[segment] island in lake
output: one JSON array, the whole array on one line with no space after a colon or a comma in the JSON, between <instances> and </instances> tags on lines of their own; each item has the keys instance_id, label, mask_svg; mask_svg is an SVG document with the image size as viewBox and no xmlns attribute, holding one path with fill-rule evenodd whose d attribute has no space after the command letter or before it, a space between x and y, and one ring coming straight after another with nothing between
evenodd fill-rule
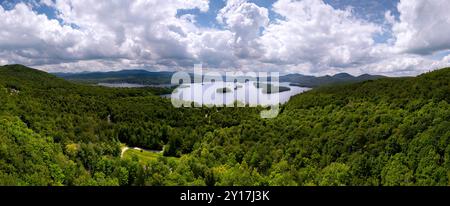
<instances>
[{"instance_id":1,"label":"island in lake","mask_svg":"<svg viewBox=\"0 0 450 206\"><path fill-rule=\"evenodd\" d=\"M218 93L230 93L231 91L232 90L227 87L223 87L225 88L219 88L215 91Z\"/></svg>"},{"instance_id":2,"label":"island in lake","mask_svg":"<svg viewBox=\"0 0 450 206\"><path fill-rule=\"evenodd\" d=\"M265 83L254 82L255 87L260 88L262 88L262 92L265 94L279 93L292 90L288 87L282 86L275 86L271 84Z\"/></svg>"}]
</instances>

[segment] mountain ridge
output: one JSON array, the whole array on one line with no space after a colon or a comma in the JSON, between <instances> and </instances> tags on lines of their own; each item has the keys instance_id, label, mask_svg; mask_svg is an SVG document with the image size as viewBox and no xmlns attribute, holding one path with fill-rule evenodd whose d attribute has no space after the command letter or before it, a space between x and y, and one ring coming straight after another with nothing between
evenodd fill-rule
<instances>
[{"instance_id":1,"label":"mountain ridge","mask_svg":"<svg viewBox=\"0 0 450 206\"><path fill-rule=\"evenodd\" d=\"M125 83L146 84L150 85L155 84L171 84L171 77L174 72L165 71L157 72L153 72L145 70L119 70L121 71L97 72L69 73L52 73L57 76L68 80L95 83ZM365 74L356 76L346 73L339 73L332 76L328 75L324 76L317 76L298 74L289 74L278 77L281 82L289 82L296 86L309 87L317 87L330 84L353 82L357 82L375 79L383 78L386 76ZM191 77L194 75L190 72Z\"/></svg>"}]
</instances>

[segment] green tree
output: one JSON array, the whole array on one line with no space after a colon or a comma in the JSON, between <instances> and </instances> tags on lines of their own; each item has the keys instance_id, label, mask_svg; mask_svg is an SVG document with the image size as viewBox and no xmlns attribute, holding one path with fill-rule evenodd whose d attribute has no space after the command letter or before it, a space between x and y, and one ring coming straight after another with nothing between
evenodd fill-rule
<instances>
[{"instance_id":1,"label":"green tree","mask_svg":"<svg viewBox=\"0 0 450 206\"><path fill-rule=\"evenodd\" d=\"M345 164L341 163L331 163L331 164L324 168L319 175L318 180L319 185L322 186L342 186L349 185L349 184L351 180L350 168Z\"/></svg>"}]
</instances>

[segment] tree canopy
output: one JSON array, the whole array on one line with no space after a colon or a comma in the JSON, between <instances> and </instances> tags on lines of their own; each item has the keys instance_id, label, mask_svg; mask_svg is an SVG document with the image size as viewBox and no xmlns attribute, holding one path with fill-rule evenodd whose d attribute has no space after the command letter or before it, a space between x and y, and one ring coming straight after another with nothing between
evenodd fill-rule
<instances>
[{"instance_id":1,"label":"tree canopy","mask_svg":"<svg viewBox=\"0 0 450 206\"><path fill-rule=\"evenodd\" d=\"M296 96L282 106L280 115L273 119L261 119L259 115L260 107L226 108L174 108L169 100L158 96L168 91L163 88L108 88L69 82L46 73L19 65L0 66L0 185L340 185L450 185L450 167L450 83L450 67L410 78L385 78L357 83L320 87ZM133 158L120 158L123 145L151 150L163 150L163 156L152 160L140 161L137 156Z\"/></svg>"}]
</instances>

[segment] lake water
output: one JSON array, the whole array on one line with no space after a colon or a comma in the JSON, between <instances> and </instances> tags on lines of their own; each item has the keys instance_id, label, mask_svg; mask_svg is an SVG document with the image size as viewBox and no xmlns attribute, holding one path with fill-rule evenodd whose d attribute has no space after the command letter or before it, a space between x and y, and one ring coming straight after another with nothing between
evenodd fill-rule
<instances>
[{"instance_id":1,"label":"lake water","mask_svg":"<svg viewBox=\"0 0 450 206\"><path fill-rule=\"evenodd\" d=\"M141 84L125 83L99 83L96 85L102 86L116 88L139 88L146 87L163 88L169 88L174 86L176 85L168 84L163 84L145 85Z\"/></svg>"},{"instance_id":2,"label":"lake water","mask_svg":"<svg viewBox=\"0 0 450 206\"><path fill-rule=\"evenodd\" d=\"M223 82L205 83L200 83L184 84L180 86L170 95L165 95L165 97L169 97L175 99L206 105L227 105L232 104L236 101L254 106L255 105L260 105L264 106L269 105L273 105L279 103L283 104L289 101L290 97L311 89L297 86L291 86L286 82L277 84L278 86L289 87L291 90L278 93L268 94L263 92L263 88L257 88L254 83L255 82L250 81L246 83ZM217 90L225 87L229 88L230 92L224 93L217 92Z\"/></svg>"},{"instance_id":3,"label":"lake water","mask_svg":"<svg viewBox=\"0 0 450 206\"><path fill-rule=\"evenodd\" d=\"M253 80L246 83L220 82L210 83L200 83L184 84L175 89L173 94L160 95L163 97L186 101L189 102L195 102L199 104L210 105L227 105L232 104L236 101L251 105L273 105L277 103L286 103L293 96L309 90L309 88L294 86L290 86L288 82L279 83L278 86L289 87L291 90L278 93L270 94L264 93L262 88L258 88L255 86ZM155 85L147 85L124 83L100 83L97 85L118 88L131 88L152 87ZM225 87L230 89L230 92L224 93L217 92L217 90ZM157 87L169 87L174 85L160 85Z\"/></svg>"},{"instance_id":4,"label":"lake water","mask_svg":"<svg viewBox=\"0 0 450 206\"><path fill-rule=\"evenodd\" d=\"M98 83L99 86L102 86L116 88L133 88L148 87L145 85L137 84L125 83Z\"/></svg>"}]
</instances>

